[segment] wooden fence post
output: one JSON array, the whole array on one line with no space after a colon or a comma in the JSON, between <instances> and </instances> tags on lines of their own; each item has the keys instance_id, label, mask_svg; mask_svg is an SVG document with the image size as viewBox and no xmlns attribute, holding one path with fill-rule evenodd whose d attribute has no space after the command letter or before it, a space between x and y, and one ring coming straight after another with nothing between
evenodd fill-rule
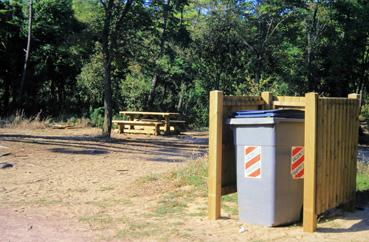
<instances>
[{"instance_id":1,"label":"wooden fence post","mask_svg":"<svg viewBox=\"0 0 369 242\"><path fill-rule=\"evenodd\" d=\"M356 198L355 193L356 195L356 186L357 166L357 155L356 157L357 151L357 146L359 139L359 131L360 123L359 118L361 106L361 102L362 102L360 94L352 93L348 95L348 99L357 99L358 101L358 105L355 113L356 117L351 117L356 119L356 125L354 125L353 131L353 140L351 141L354 146L353 158L352 159L350 177L349 176L352 191L351 189L350 193L352 195L350 196L350 200L348 204L348 208L353 209L355 206Z\"/></svg>"},{"instance_id":2,"label":"wooden fence post","mask_svg":"<svg viewBox=\"0 0 369 242\"><path fill-rule=\"evenodd\" d=\"M265 103L264 108L265 109L272 109L273 107L273 96L271 92L262 92L261 95L262 98Z\"/></svg>"},{"instance_id":3,"label":"wooden fence post","mask_svg":"<svg viewBox=\"0 0 369 242\"><path fill-rule=\"evenodd\" d=\"M222 142L223 120L223 93L220 91L211 91L210 94L209 121L209 140L208 175L208 218L212 220L218 219L221 215L221 186L222 156Z\"/></svg>"},{"instance_id":4,"label":"wooden fence post","mask_svg":"<svg viewBox=\"0 0 369 242\"><path fill-rule=\"evenodd\" d=\"M361 95L360 94L352 93L350 94L348 94L348 99L358 99L359 101L359 106L361 106Z\"/></svg>"},{"instance_id":5,"label":"wooden fence post","mask_svg":"<svg viewBox=\"0 0 369 242\"><path fill-rule=\"evenodd\" d=\"M304 143L305 148L304 177L304 187L303 210L303 228L304 232L314 232L317 227L316 200L316 175L317 149L317 130L318 126L317 122L318 110L318 102L319 98L317 93L307 93L305 96L305 139Z\"/></svg>"}]
</instances>

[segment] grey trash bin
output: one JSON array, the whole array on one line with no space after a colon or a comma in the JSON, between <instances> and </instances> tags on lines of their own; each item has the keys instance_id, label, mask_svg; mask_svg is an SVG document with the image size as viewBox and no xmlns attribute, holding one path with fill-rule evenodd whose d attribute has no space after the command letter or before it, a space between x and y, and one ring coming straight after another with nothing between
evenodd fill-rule
<instances>
[{"instance_id":1,"label":"grey trash bin","mask_svg":"<svg viewBox=\"0 0 369 242\"><path fill-rule=\"evenodd\" d=\"M228 122L233 130L237 164L237 181L238 201L240 220L244 222L269 226L275 226L292 223L298 221L301 216L303 195L304 127L304 112L297 110L261 110L259 111L242 111L235 113L234 118L229 119Z\"/></svg>"}]
</instances>

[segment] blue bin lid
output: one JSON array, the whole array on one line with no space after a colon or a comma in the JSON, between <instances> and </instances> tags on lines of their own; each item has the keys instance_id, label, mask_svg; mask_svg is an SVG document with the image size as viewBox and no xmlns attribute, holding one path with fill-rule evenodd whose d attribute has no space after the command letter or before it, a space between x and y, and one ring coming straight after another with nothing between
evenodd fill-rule
<instances>
[{"instance_id":1,"label":"blue bin lid","mask_svg":"<svg viewBox=\"0 0 369 242\"><path fill-rule=\"evenodd\" d=\"M271 110L255 110L239 111L234 113L233 116L235 118L256 118L271 117L284 118L288 118L303 119L304 117L304 111L291 109L275 109Z\"/></svg>"}]
</instances>

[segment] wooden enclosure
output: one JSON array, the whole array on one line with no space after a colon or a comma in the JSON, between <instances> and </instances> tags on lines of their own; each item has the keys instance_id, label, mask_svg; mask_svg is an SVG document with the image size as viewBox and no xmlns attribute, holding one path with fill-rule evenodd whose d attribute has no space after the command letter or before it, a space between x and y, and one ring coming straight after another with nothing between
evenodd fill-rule
<instances>
[{"instance_id":1,"label":"wooden enclosure","mask_svg":"<svg viewBox=\"0 0 369 242\"><path fill-rule=\"evenodd\" d=\"M346 98L329 98L319 97L314 93L309 93L302 97L292 97L280 96L274 97L268 92L263 92L261 96L246 97L242 96L225 96L219 91L211 91L210 96L209 121L209 158L208 191L208 217L213 220L221 217L221 196L237 191L236 184L236 166L232 130L225 124L225 120L230 117L233 112L239 110L254 110L278 108L305 109L305 149L304 202L303 221L304 231L311 232L316 231L317 216L327 210L341 204L352 202L355 198L356 182L356 157L359 121L360 97L356 94L351 94Z\"/></svg>"}]
</instances>

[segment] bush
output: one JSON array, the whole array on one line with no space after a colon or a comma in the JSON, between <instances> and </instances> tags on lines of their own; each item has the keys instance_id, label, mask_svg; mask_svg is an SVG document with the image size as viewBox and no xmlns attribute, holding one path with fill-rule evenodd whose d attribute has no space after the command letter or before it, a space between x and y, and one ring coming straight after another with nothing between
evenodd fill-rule
<instances>
[{"instance_id":1,"label":"bush","mask_svg":"<svg viewBox=\"0 0 369 242\"><path fill-rule=\"evenodd\" d=\"M104 108L102 107L98 107L100 108L90 109L90 118L91 122L94 127L98 127L102 128L104 120Z\"/></svg>"}]
</instances>

